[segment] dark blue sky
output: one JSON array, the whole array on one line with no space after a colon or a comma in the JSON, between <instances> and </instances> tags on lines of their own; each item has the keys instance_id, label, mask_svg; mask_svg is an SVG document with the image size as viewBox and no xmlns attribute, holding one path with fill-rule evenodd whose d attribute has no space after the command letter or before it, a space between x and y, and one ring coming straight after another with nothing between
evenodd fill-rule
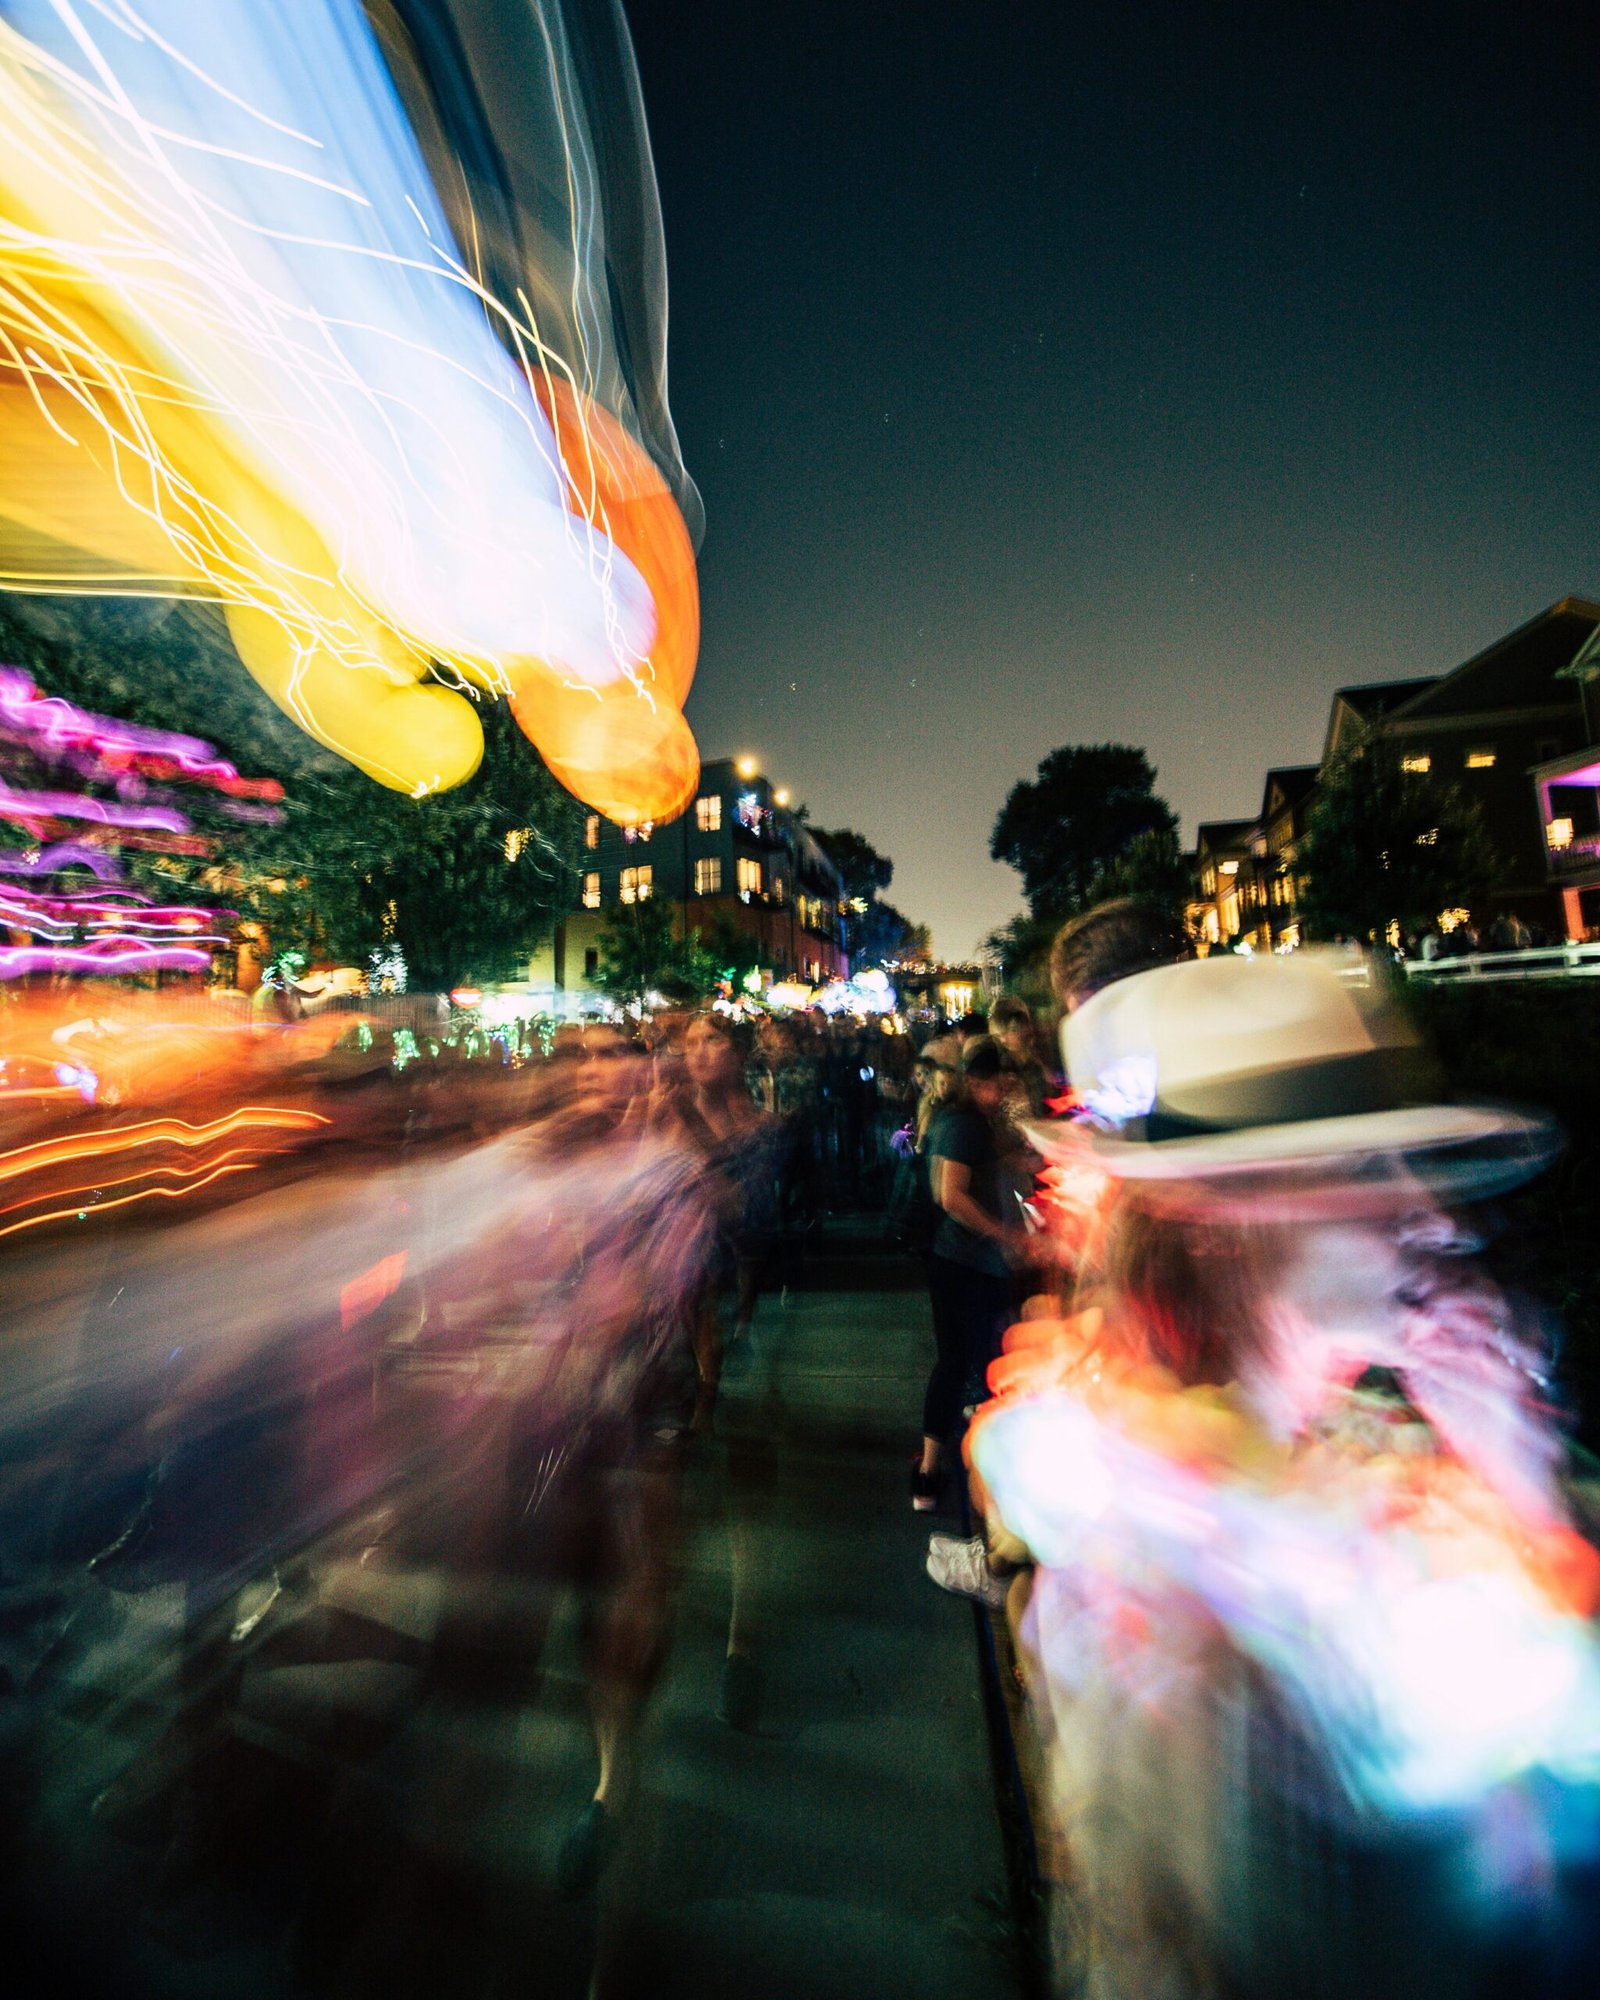
<instances>
[{"instance_id":1,"label":"dark blue sky","mask_svg":"<svg viewBox=\"0 0 1600 2000\"><path fill-rule=\"evenodd\" d=\"M1593 385L1600 317L1593 33L1588 9L1105 7L630 0L665 218L671 294L672 401L687 461L705 496L704 644L690 715L706 755L751 750L827 824L853 824L896 860L892 898L956 956L1019 906L1017 877L987 860L988 832L1008 788L1057 743L1117 739L1145 745L1183 822L1253 813L1267 765L1314 760L1335 685L1446 670L1564 593L1600 593L1600 416Z\"/></svg>"}]
</instances>

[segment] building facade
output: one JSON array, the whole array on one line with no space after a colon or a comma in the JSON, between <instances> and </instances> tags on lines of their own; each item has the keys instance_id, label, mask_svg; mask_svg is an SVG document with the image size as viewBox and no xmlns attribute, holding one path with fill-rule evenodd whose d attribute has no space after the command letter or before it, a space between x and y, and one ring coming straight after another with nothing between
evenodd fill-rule
<instances>
[{"instance_id":1,"label":"building facade","mask_svg":"<svg viewBox=\"0 0 1600 2000\"><path fill-rule=\"evenodd\" d=\"M1584 786L1538 775L1583 760L1592 739L1583 683L1572 671L1600 632L1600 604L1570 596L1372 720L1367 733L1393 747L1403 768L1456 785L1478 803L1494 846L1505 864L1505 878L1482 917L1514 914L1546 935L1561 936L1577 912L1563 898L1564 879L1550 830L1569 815L1561 810L1564 792L1575 801Z\"/></svg>"},{"instance_id":2,"label":"building facade","mask_svg":"<svg viewBox=\"0 0 1600 2000\"><path fill-rule=\"evenodd\" d=\"M1320 766L1283 767L1267 773L1258 819L1204 823L1198 831L1189 919L1202 947L1278 949L1300 942L1296 859L1322 772L1363 745L1384 743L1404 769L1454 785L1476 801L1506 874L1488 909L1474 913L1485 923L1512 913L1547 936L1600 936L1600 603L1568 596L1446 675L1339 688L1333 695Z\"/></svg>"},{"instance_id":3,"label":"building facade","mask_svg":"<svg viewBox=\"0 0 1600 2000\"><path fill-rule=\"evenodd\" d=\"M587 816L577 901L530 969L530 985L566 995L594 994L603 933L613 908L658 898L672 910L676 932L709 934L721 917L754 943L762 970L775 981L796 979L816 985L848 977L840 874L781 791L748 759L723 758L703 765L698 792L686 810L673 821L622 828L596 814Z\"/></svg>"}]
</instances>

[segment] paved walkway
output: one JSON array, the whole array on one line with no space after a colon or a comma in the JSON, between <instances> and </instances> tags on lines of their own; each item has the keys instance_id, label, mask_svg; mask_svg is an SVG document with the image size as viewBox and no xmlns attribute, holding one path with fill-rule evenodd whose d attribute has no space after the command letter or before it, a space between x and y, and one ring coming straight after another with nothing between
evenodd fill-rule
<instances>
[{"instance_id":1,"label":"paved walkway","mask_svg":"<svg viewBox=\"0 0 1600 2000\"><path fill-rule=\"evenodd\" d=\"M302 1659L264 1656L245 1673L222 1792L238 1808L229 1871L242 1896L200 1887L151 1920L159 1850L133 1846L88 1808L170 1714L178 1595L98 1596L59 1648L41 1704L50 1736L12 1903L55 1940L43 1979L12 1989L270 2000L326 1995L434 2000L745 1993L767 2000L986 2000L1019 1991L971 1608L934 1590L922 1571L928 1520L909 1510L905 1473L931 1346L921 1291L830 1290L763 1300L753 1348L731 1354L718 1430L693 1464L672 1649L646 1722L636 1812L599 1894L574 1905L553 1894L556 1850L595 1782L572 1604L556 1616L537 1683L441 1691L422 1674L439 1598L425 1571L351 1585L352 1562L314 1566L297 1629L327 1633L358 1610L358 1645L308 1644ZM764 1684L757 1728L740 1734L715 1716L736 1542L745 1550L743 1607Z\"/></svg>"},{"instance_id":2,"label":"paved walkway","mask_svg":"<svg viewBox=\"0 0 1600 2000\"><path fill-rule=\"evenodd\" d=\"M1005 1880L971 1609L935 1590L922 1571L928 1521L909 1510L905 1471L931 1352L923 1294L825 1292L764 1302L755 1337L771 1345L780 1397L776 1485L751 1510L764 1590L760 1653L766 1693L759 1736L735 1735L709 1715L725 1637L728 1537L708 1516L695 1540L674 1658L654 1716L650 1763L654 1826L644 1904L664 1992L746 1991L760 1995L989 1996L1017 1990L1005 1949ZM733 1357L724 1414L736 1437L753 1371Z\"/></svg>"}]
</instances>

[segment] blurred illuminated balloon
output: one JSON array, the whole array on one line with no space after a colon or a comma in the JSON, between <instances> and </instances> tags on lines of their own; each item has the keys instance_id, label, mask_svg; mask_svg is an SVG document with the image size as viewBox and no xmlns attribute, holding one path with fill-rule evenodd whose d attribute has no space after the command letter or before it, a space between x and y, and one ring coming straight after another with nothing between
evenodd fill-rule
<instances>
[{"instance_id":1,"label":"blurred illuminated balloon","mask_svg":"<svg viewBox=\"0 0 1600 2000\"><path fill-rule=\"evenodd\" d=\"M219 602L244 665L300 726L387 785L421 795L465 780L482 754L476 699L511 694L518 721L565 784L603 811L625 819L665 818L693 792L698 758L681 714L698 644L692 532L700 517L666 409L661 231L631 49L617 0L207 0L0 1L0 585L187 595Z\"/></svg>"}]
</instances>

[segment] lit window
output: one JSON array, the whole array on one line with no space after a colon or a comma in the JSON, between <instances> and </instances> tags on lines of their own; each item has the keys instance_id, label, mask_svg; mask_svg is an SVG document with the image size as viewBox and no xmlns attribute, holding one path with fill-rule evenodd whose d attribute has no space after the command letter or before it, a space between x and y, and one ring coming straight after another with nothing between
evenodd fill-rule
<instances>
[{"instance_id":1,"label":"lit window","mask_svg":"<svg viewBox=\"0 0 1600 2000\"><path fill-rule=\"evenodd\" d=\"M599 841L600 819L599 814L591 814L586 817L584 840L585 847L590 850L598 849Z\"/></svg>"},{"instance_id":2,"label":"lit window","mask_svg":"<svg viewBox=\"0 0 1600 2000\"><path fill-rule=\"evenodd\" d=\"M1418 834L1416 841L1417 845L1430 847L1437 844L1439 828L1435 827Z\"/></svg>"},{"instance_id":3,"label":"lit window","mask_svg":"<svg viewBox=\"0 0 1600 2000\"><path fill-rule=\"evenodd\" d=\"M1546 835L1547 843L1551 850L1558 851L1571 846L1574 836L1574 823L1570 817L1559 817L1551 820L1546 827Z\"/></svg>"},{"instance_id":4,"label":"lit window","mask_svg":"<svg viewBox=\"0 0 1600 2000\"><path fill-rule=\"evenodd\" d=\"M696 859L694 866L694 893L698 896L706 896L720 893L722 885L721 857Z\"/></svg>"},{"instance_id":5,"label":"lit window","mask_svg":"<svg viewBox=\"0 0 1600 2000\"><path fill-rule=\"evenodd\" d=\"M653 867L648 865L622 869L620 881L620 899L625 905L648 900L653 891Z\"/></svg>"},{"instance_id":6,"label":"lit window","mask_svg":"<svg viewBox=\"0 0 1600 2000\"><path fill-rule=\"evenodd\" d=\"M739 856L737 862L737 884L739 892L744 895L759 894L762 886L762 869L759 861L751 857Z\"/></svg>"},{"instance_id":7,"label":"lit window","mask_svg":"<svg viewBox=\"0 0 1600 2000\"><path fill-rule=\"evenodd\" d=\"M780 903L784 902L786 895L786 881L782 875L774 875L770 886L772 896L775 902Z\"/></svg>"},{"instance_id":8,"label":"lit window","mask_svg":"<svg viewBox=\"0 0 1600 2000\"><path fill-rule=\"evenodd\" d=\"M1233 877L1237 875L1239 865L1237 861L1231 860L1220 863L1220 873L1226 877Z\"/></svg>"},{"instance_id":9,"label":"lit window","mask_svg":"<svg viewBox=\"0 0 1600 2000\"><path fill-rule=\"evenodd\" d=\"M601 900L600 875L598 871L586 873L583 878L582 895L582 907L590 909L598 908Z\"/></svg>"},{"instance_id":10,"label":"lit window","mask_svg":"<svg viewBox=\"0 0 1600 2000\"><path fill-rule=\"evenodd\" d=\"M1496 752L1491 748L1470 750L1466 753L1465 766L1468 770L1481 770L1493 768L1496 763Z\"/></svg>"},{"instance_id":11,"label":"lit window","mask_svg":"<svg viewBox=\"0 0 1600 2000\"><path fill-rule=\"evenodd\" d=\"M515 863L523 852L530 837L530 829L512 829L506 833L504 846L505 858L508 863Z\"/></svg>"},{"instance_id":12,"label":"lit window","mask_svg":"<svg viewBox=\"0 0 1600 2000\"><path fill-rule=\"evenodd\" d=\"M697 797L695 810L697 830L704 832L712 832L720 830L722 822L722 800L719 794Z\"/></svg>"},{"instance_id":13,"label":"lit window","mask_svg":"<svg viewBox=\"0 0 1600 2000\"><path fill-rule=\"evenodd\" d=\"M1404 773L1415 775L1427 775L1431 770L1431 753L1419 752L1404 755L1401 760L1401 768Z\"/></svg>"}]
</instances>

